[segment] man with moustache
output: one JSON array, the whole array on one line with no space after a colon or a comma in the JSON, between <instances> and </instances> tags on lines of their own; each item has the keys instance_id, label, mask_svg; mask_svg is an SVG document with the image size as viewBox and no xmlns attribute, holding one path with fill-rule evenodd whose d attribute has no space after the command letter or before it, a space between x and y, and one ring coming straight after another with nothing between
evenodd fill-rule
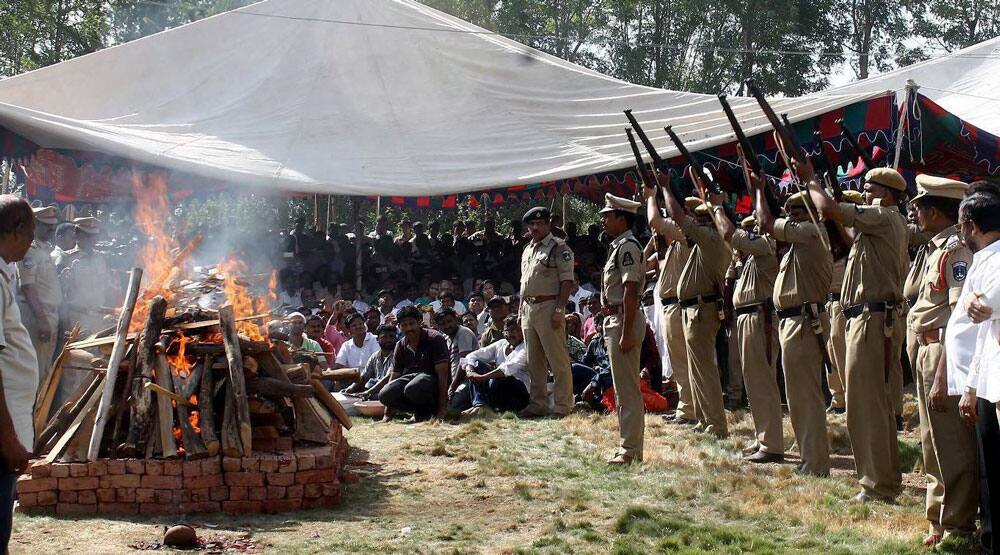
<instances>
[{"instance_id":1,"label":"man with moustache","mask_svg":"<svg viewBox=\"0 0 1000 555\"><path fill-rule=\"evenodd\" d=\"M425 420L433 416L444 420L448 410L448 388L450 380L450 358L446 335L439 332L421 327L423 316L417 306L409 306L401 309L397 314L398 325L403 335L394 348L392 368L389 381L378 394L379 400L386 408L384 421L390 420L397 411L407 412L414 415L413 421Z\"/></svg>"}]
</instances>

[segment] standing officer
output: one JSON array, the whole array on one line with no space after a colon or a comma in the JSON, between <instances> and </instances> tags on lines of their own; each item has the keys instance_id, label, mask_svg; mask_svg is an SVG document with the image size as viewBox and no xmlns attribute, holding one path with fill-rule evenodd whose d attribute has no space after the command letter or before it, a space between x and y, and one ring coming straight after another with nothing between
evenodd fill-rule
<instances>
[{"instance_id":1,"label":"standing officer","mask_svg":"<svg viewBox=\"0 0 1000 555\"><path fill-rule=\"evenodd\" d=\"M734 249L742 261L741 270L734 286L733 300L735 323L735 340L743 373L743 378L757 437L756 448L745 460L757 463L781 462L784 458L781 399L776 376L778 351L777 336L774 329L774 308L772 297L778 269L775 240L756 233L757 220L751 216L741 221L741 229L736 229L731 220L721 211L714 211L713 220L719 233ZM712 204L722 205L725 199L721 194L711 198Z\"/></svg>"},{"instance_id":2,"label":"standing officer","mask_svg":"<svg viewBox=\"0 0 1000 555\"><path fill-rule=\"evenodd\" d=\"M644 420L644 405L640 389L640 354L646 326L639 300L645 285L645 275L642 247L631 231L634 224L640 203L608 194L605 195L606 205L600 212L605 233L612 238L603 272L602 296L603 326L615 391L620 432L620 446L617 452L608 462L615 465L623 465L641 461L643 456Z\"/></svg>"},{"instance_id":3,"label":"standing officer","mask_svg":"<svg viewBox=\"0 0 1000 555\"><path fill-rule=\"evenodd\" d=\"M827 347L832 368L828 369L828 383L831 395L831 402L828 412L836 414L846 413L845 370L846 344L846 321L843 314L843 307L841 303L843 278L846 267L846 258L834 261L830 292L827 304L827 310L830 316L830 335ZM860 191L847 190L842 193L842 200L857 205L862 203L863 199Z\"/></svg>"},{"instance_id":4,"label":"standing officer","mask_svg":"<svg viewBox=\"0 0 1000 555\"><path fill-rule=\"evenodd\" d=\"M667 205L669 214L693 245L678 282L677 290L683 312L684 332L696 416L704 431L725 438L728 434L724 410L720 374L715 351L716 336L724 316L722 293L723 281L731 259L731 250L712 224L708 206L701 203L694 211L695 218L689 218L673 195L667 195ZM712 210L722 210L722 206L715 206Z\"/></svg>"},{"instance_id":5,"label":"standing officer","mask_svg":"<svg viewBox=\"0 0 1000 555\"><path fill-rule=\"evenodd\" d=\"M528 229L532 241L524 248L521 259L521 323L527 352L530 380L530 404L518 414L524 417L546 416L549 412L547 381L550 368L554 378L554 416L561 417L568 415L573 407L572 375L565 333L565 308L574 285L574 270L573 253L564 240L554 237L551 232L550 211L543 207L535 207L525 213L522 220Z\"/></svg>"},{"instance_id":6,"label":"standing officer","mask_svg":"<svg viewBox=\"0 0 1000 555\"><path fill-rule=\"evenodd\" d=\"M919 230L933 236L923 249L923 267L916 270L921 276L916 293L917 297L908 315L908 327L918 343L915 369L923 462L927 478L926 513L930 530L924 544L930 547L936 545L947 535L971 536L975 534L978 498L976 445L975 432L962 421L958 408L958 397L948 396L947 375L943 331L961 294L968 270L972 263L972 252L962 243L957 230L958 207L969 187L963 182L920 174L916 178L919 191L910 204L916 207Z\"/></svg>"},{"instance_id":7,"label":"standing officer","mask_svg":"<svg viewBox=\"0 0 1000 555\"><path fill-rule=\"evenodd\" d=\"M902 491L893 394L893 374L901 375L901 352L905 331L902 316L902 283L907 271L907 226L898 204L906 196L906 182L897 171L887 168L873 168L866 173L864 189L867 206L857 206L850 203L836 203L821 187L810 164L796 166L802 181L808 183L810 195L823 217L854 228L855 238L848 259L842 291L842 301L847 322L846 386L847 390L847 424L860 483L863 489L854 499L864 503L874 498L892 500Z\"/></svg>"},{"instance_id":8,"label":"standing officer","mask_svg":"<svg viewBox=\"0 0 1000 555\"><path fill-rule=\"evenodd\" d=\"M39 369L39 383L43 383L49 372L54 353L57 337L60 306L62 302L62 291L55 264L52 257L53 245L49 242L52 238L58 221L55 207L33 208L35 223L35 238L24 259L17 263L18 278L20 286L19 302L24 323L36 352Z\"/></svg>"},{"instance_id":9,"label":"standing officer","mask_svg":"<svg viewBox=\"0 0 1000 555\"><path fill-rule=\"evenodd\" d=\"M651 230L659 235L667 243L666 252L659 264L659 273L655 293L660 297L662 306L660 331L663 336L679 398L675 413L667 422L679 424L692 424L696 422L696 412L692 400L690 379L684 335L683 320L676 289L680 275L690 254L686 237L674 221L663 217L655 199L654 188L644 187L647 207L647 219ZM666 179L663 174L657 173L658 179ZM670 195L670 191L664 190L664 195Z\"/></svg>"},{"instance_id":10,"label":"standing officer","mask_svg":"<svg viewBox=\"0 0 1000 555\"><path fill-rule=\"evenodd\" d=\"M66 319L69 328L79 322L82 338L100 331L106 326L105 317L108 313L108 307L111 303L112 277L104 255L94 251L100 231L100 223L93 216L74 219L77 230L78 247L79 251L69 267L59 276L63 284ZM82 372L72 372L63 374L57 396L58 402L68 399L84 377Z\"/></svg>"},{"instance_id":11,"label":"standing officer","mask_svg":"<svg viewBox=\"0 0 1000 555\"><path fill-rule=\"evenodd\" d=\"M833 262L825 228L812 221L809 214L816 212L805 190L790 196L785 203L786 218L775 219L763 197L764 183L753 176L757 194L756 206L761 228L775 239L789 244L789 248L781 262L773 294L773 300L779 320L779 332L789 414L802 460L800 471L817 476L829 476L830 466L822 377L827 356L826 345L829 332L829 320L825 307L829 293Z\"/></svg>"}]
</instances>

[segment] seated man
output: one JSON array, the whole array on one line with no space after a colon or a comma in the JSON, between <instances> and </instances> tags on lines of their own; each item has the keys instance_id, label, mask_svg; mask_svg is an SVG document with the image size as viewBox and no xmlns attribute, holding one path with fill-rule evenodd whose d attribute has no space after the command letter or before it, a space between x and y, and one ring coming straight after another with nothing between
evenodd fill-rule
<instances>
[{"instance_id":1,"label":"seated man","mask_svg":"<svg viewBox=\"0 0 1000 555\"><path fill-rule=\"evenodd\" d=\"M367 400L377 395L390 379L392 363L392 357L398 338L398 331L394 325L382 324L377 328L377 339L380 350L372 354L363 367L358 381L343 391L345 393L354 393L359 392L362 399Z\"/></svg>"},{"instance_id":2,"label":"seated man","mask_svg":"<svg viewBox=\"0 0 1000 555\"><path fill-rule=\"evenodd\" d=\"M423 314L417 307L409 306L400 310L396 316L403 338L397 342L393 356L392 370L389 383L379 392L379 400L386 408L384 421L390 420L396 411L413 413L415 421L435 416L442 419L448 414L448 387L450 380L450 355L446 337L439 332L421 327Z\"/></svg>"},{"instance_id":3,"label":"seated man","mask_svg":"<svg viewBox=\"0 0 1000 555\"><path fill-rule=\"evenodd\" d=\"M472 352L465 358L460 370L472 385L472 407L462 414L478 414L492 410L503 411L519 411L528 406L530 377L527 368L527 356L522 332L516 315L509 315L504 322L504 332L505 338L490 345Z\"/></svg>"},{"instance_id":4,"label":"seated man","mask_svg":"<svg viewBox=\"0 0 1000 555\"><path fill-rule=\"evenodd\" d=\"M346 325L351 337L341 345L332 369L351 368L361 369L373 353L379 350L377 338L368 331L364 315L355 312L346 317Z\"/></svg>"},{"instance_id":5,"label":"seated man","mask_svg":"<svg viewBox=\"0 0 1000 555\"><path fill-rule=\"evenodd\" d=\"M509 305L507 299L498 296L494 296L487 302L487 311L489 315L488 324L480 339L480 346L485 347L504 338L503 329L503 323L506 319L509 313Z\"/></svg>"}]
</instances>

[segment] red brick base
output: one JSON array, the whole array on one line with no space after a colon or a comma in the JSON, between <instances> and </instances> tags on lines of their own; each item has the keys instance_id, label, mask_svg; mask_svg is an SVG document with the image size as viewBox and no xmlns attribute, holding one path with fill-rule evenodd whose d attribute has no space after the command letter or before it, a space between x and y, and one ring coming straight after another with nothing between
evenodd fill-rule
<instances>
[{"instance_id":1,"label":"red brick base","mask_svg":"<svg viewBox=\"0 0 1000 555\"><path fill-rule=\"evenodd\" d=\"M341 427L334 423L329 446L293 447L289 444L275 445L276 451L265 452L266 445L254 444L254 455L242 458L216 457L194 461L170 460L103 460L91 463L47 463L43 460L34 461L28 474L20 477L17 484L20 511L30 514L85 515L102 514L121 514L174 515L209 512L247 513L256 512L273 513L340 505L340 474L347 457L348 445Z\"/></svg>"}]
</instances>

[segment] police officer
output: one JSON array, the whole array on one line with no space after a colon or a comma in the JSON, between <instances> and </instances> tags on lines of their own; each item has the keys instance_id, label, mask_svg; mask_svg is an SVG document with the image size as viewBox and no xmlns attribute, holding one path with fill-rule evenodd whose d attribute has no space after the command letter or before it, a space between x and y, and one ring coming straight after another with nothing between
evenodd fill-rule
<instances>
[{"instance_id":1,"label":"police officer","mask_svg":"<svg viewBox=\"0 0 1000 555\"><path fill-rule=\"evenodd\" d=\"M640 304L640 297L645 285L645 273L641 245L631 232L641 203L606 194L606 203L600 214L605 232L612 238L602 280L602 310L605 317L603 325L615 391L620 433L620 447L608 462L616 466L641 461L643 456L644 424L644 406L640 388L640 354L646 326Z\"/></svg>"},{"instance_id":2,"label":"police officer","mask_svg":"<svg viewBox=\"0 0 1000 555\"><path fill-rule=\"evenodd\" d=\"M772 299L779 319L779 331L787 401L792 425L802 460L800 472L826 477L830 470L829 453L822 379L824 364L827 359L826 347L829 330L829 320L825 307L829 292L833 262L825 228L814 222L815 210L805 191L790 196L784 205L787 217L775 219L761 193L757 194L757 209L761 229L767 232L775 239L790 245L780 264ZM765 184L755 178L755 185L759 192Z\"/></svg>"},{"instance_id":3,"label":"police officer","mask_svg":"<svg viewBox=\"0 0 1000 555\"><path fill-rule=\"evenodd\" d=\"M81 336L85 337L106 327L105 316L109 313L107 308L111 303L112 277L104 256L94 250L100 230L100 223L93 216L74 219L78 234L78 252L70 267L64 270L60 277L63 286L67 325L71 327L77 323L81 325ZM83 373L79 372L65 373L59 386L58 397L60 402L68 398L83 379Z\"/></svg>"},{"instance_id":4,"label":"police officer","mask_svg":"<svg viewBox=\"0 0 1000 555\"><path fill-rule=\"evenodd\" d=\"M684 337L682 312L676 290L679 277L690 254L686 237L674 221L663 217L657 204L654 188L644 187L647 207L647 218L650 228L664 240L667 246L665 254L659 261L659 272L655 292L661 299L660 331L663 336L671 369L678 393L678 403L674 414L666 419L667 423L686 424L696 424L696 415L692 398L686 348ZM669 191L664 190L664 195L671 195ZM657 174L662 179L664 174ZM697 203L701 204L700 198Z\"/></svg>"},{"instance_id":5,"label":"police officer","mask_svg":"<svg viewBox=\"0 0 1000 555\"><path fill-rule=\"evenodd\" d=\"M764 463L783 461L784 448L781 398L776 376L778 351L777 336L774 327L774 307L772 299L778 268L774 239L758 234L756 217L742 219L739 230L722 211L714 211L713 220L719 233L734 249L741 261L741 271L734 285L733 302L735 322L734 334L757 440L753 453L745 457L749 462ZM721 194L711 198L713 204L722 205L725 199Z\"/></svg>"},{"instance_id":6,"label":"police officer","mask_svg":"<svg viewBox=\"0 0 1000 555\"><path fill-rule=\"evenodd\" d=\"M827 310L830 316L830 335L827 347L832 368L828 369L828 384L831 395L831 403L828 409L828 413L839 414L846 412L845 375L846 340L846 321L843 315L843 307L841 303L842 294L841 290L846 263L846 258L834 261L830 292L827 304ZM855 204L862 204L862 196L859 191L848 190L843 192L842 197L843 201Z\"/></svg>"},{"instance_id":7,"label":"police officer","mask_svg":"<svg viewBox=\"0 0 1000 555\"><path fill-rule=\"evenodd\" d=\"M573 407L572 375L565 333L565 308L574 284L574 255L564 240L554 237L551 232L550 211L543 207L535 207L525 213L522 220L528 229L532 241L524 248L521 259L521 324L525 340L530 377L530 404L519 414L525 418L549 415L547 379L550 369L554 377L554 416L561 417L569 414Z\"/></svg>"},{"instance_id":8,"label":"police officer","mask_svg":"<svg viewBox=\"0 0 1000 555\"><path fill-rule=\"evenodd\" d=\"M918 346L915 369L923 462L927 477L926 516L929 522L929 533L924 543L928 546L936 545L947 535L955 534L968 537L976 533L977 499L976 441L974 431L963 423L958 408L958 397L948 396L947 373L944 358L943 330L960 296L968 270L972 263L972 252L961 242L957 229L958 206L969 187L963 182L921 174L916 177L919 191L910 204L916 208L917 225L922 232L934 235L923 248L922 267L916 270L922 278L917 285L916 298L907 318L908 330L915 336Z\"/></svg>"},{"instance_id":9,"label":"police officer","mask_svg":"<svg viewBox=\"0 0 1000 555\"><path fill-rule=\"evenodd\" d=\"M713 225L708 204L699 204L694 210L694 218L688 217L677 200L671 195L667 195L668 212L692 244L690 254L679 278L677 290L683 312L684 332L696 416L701 430L719 437L726 437L728 432L723 403L720 372L716 359L715 346L716 338L723 316L722 291L723 281L731 259L731 250ZM722 206L715 206L711 210L722 210Z\"/></svg>"},{"instance_id":10,"label":"police officer","mask_svg":"<svg viewBox=\"0 0 1000 555\"><path fill-rule=\"evenodd\" d=\"M892 500L900 493L901 485L893 394L893 374L901 375L901 353L905 330L902 314L902 283L908 268L906 221L898 205L906 197L906 182L897 171L887 168L870 169L865 177L864 193L867 205L859 206L849 203L837 203L824 191L815 178L811 164L797 165L800 178L808 184L811 196L823 217L854 228L855 238L848 258L842 290L842 301L847 322L846 384L847 396L847 425L862 490L854 499L865 503L873 498Z\"/></svg>"},{"instance_id":11,"label":"police officer","mask_svg":"<svg viewBox=\"0 0 1000 555\"><path fill-rule=\"evenodd\" d=\"M35 223L35 238L24 259L17 263L19 285L19 302L24 323L36 352L39 369L39 383L43 383L50 369L57 338L59 312L62 301L62 291L55 264L52 257L53 246L50 242L58 221L55 206L33 208Z\"/></svg>"}]
</instances>

